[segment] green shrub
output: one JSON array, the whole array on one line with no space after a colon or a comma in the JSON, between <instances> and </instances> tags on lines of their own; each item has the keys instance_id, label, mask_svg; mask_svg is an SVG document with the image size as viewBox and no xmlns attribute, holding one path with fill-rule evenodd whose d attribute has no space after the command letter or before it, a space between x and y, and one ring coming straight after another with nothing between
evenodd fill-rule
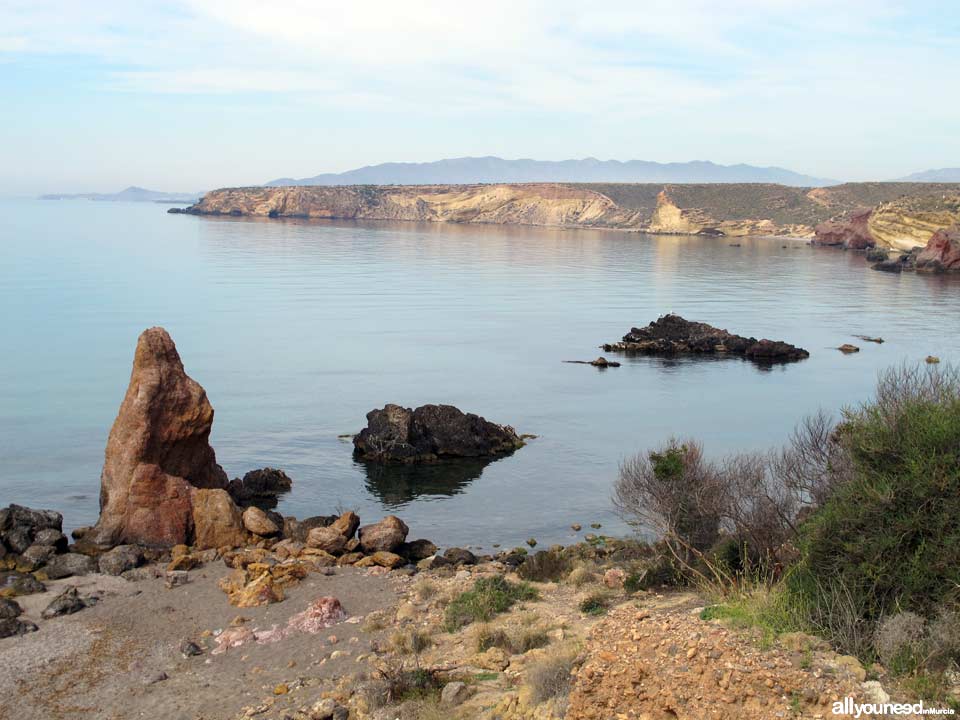
<instances>
[{"instance_id":1,"label":"green shrub","mask_svg":"<svg viewBox=\"0 0 960 720\"><path fill-rule=\"evenodd\" d=\"M896 611L912 611L929 618L936 607L956 603L960 589L960 381L952 370L902 368L887 373L881 380L875 401L847 413L837 432L853 463L853 477L836 487L832 494L802 527L800 567L790 578L791 587L800 595L815 599L819 592L815 579L826 578L842 583L853 596L869 600L862 613L865 621L875 621Z\"/></svg>"},{"instance_id":2,"label":"green shrub","mask_svg":"<svg viewBox=\"0 0 960 720\"><path fill-rule=\"evenodd\" d=\"M497 615L508 610L517 602L538 599L539 595L535 589L526 583L513 583L500 576L477 579L472 590L463 593L452 600L446 608L444 626L446 630L453 632L473 622L490 620Z\"/></svg>"},{"instance_id":3,"label":"green shrub","mask_svg":"<svg viewBox=\"0 0 960 720\"><path fill-rule=\"evenodd\" d=\"M597 592L587 595L579 604L579 608L581 612L590 615L597 615L604 614L608 608L611 602L610 596L604 592Z\"/></svg>"}]
</instances>

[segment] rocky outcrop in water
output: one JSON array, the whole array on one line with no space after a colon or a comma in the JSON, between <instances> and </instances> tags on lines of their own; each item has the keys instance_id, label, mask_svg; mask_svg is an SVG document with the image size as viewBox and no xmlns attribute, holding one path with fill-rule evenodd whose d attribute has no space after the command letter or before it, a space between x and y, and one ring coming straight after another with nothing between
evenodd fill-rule
<instances>
[{"instance_id":1,"label":"rocky outcrop in water","mask_svg":"<svg viewBox=\"0 0 960 720\"><path fill-rule=\"evenodd\" d=\"M203 538L241 540L242 524L236 533L231 518L211 518L206 511L211 508L228 509L234 504L226 491L227 477L219 465L209 441L214 412L203 388L187 375L173 341L163 328L156 327L144 331L138 339L129 386L108 439L101 479L101 513L97 524L82 540L89 547L108 548L120 544L138 544L148 546L168 546L193 543L197 534L197 523L202 522ZM203 492L201 504L197 502L197 491Z\"/></svg>"},{"instance_id":2,"label":"rocky outcrop in water","mask_svg":"<svg viewBox=\"0 0 960 720\"><path fill-rule=\"evenodd\" d=\"M869 220L873 212L873 208L859 208L843 220L833 220L818 224L815 229L814 245L835 246L853 250L864 250L876 246L876 241L870 233L869 226Z\"/></svg>"},{"instance_id":3,"label":"rocky outcrop in water","mask_svg":"<svg viewBox=\"0 0 960 720\"><path fill-rule=\"evenodd\" d=\"M943 273L960 273L960 225L954 225L947 229L938 230L931 238L924 249L917 254L915 260L915 267L918 272Z\"/></svg>"},{"instance_id":4,"label":"rocky outcrop in water","mask_svg":"<svg viewBox=\"0 0 960 720\"><path fill-rule=\"evenodd\" d=\"M512 427L495 424L475 414L465 413L450 405L424 405L413 410L389 403L382 409L370 411L367 415L368 426L353 438L355 453L359 458L370 461L410 463L434 461L447 458L462 458L491 457L510 453L524 444Z\"/></svg>"},{"instance_id":5,"label":"rocky outcrop in water","mask_svg":"<svg viewBox=\"0 0 960 720\"><path fill-rule=\"evenodd\" d=\"M621 342L603 345L606 352L623 352L628 354L672 356L677 355L730 355L741 356L759 363L769 363L799 360L809 357L809 352L786 342L740 336L704 323L689 321L677 315L667 314L643 328L634 328L624 336Z\"/></svg>"},{"instance_id":6,"label":"rocky outcrop in water","mask_svg":"<svg viewBox=\"0 0 960 720\"><path fill-rule=\"evenodd\" d=\"M229 493L236 503L242 506L256 505L264 509L276 507L279 495L288 492L292 489L292 480L284 471L270 467L251 471L245 474L242 480L238 478L231 480L227 488Z\"/></svg>"}]
</instances>

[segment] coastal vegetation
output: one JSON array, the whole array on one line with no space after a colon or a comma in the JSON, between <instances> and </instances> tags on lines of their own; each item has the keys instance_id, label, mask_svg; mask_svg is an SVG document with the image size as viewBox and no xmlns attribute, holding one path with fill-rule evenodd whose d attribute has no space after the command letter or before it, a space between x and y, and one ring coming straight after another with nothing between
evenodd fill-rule
<instances>
[{"instance_id":1,"label":"coastal vegetation","mask_svg":"<svg viewBox=\"0 0 960 720\"><path fill-rule=\"evenodd\" d=\"M836 423L821 413L802 422L787 447L775 452L735 455L718 462L707 460L697 441L676 439L624 463L615 490L615 504L639 527L656 532L676 571L677 582L698 587L717 603L703 612L704 619L725 619L737 625L759 627L767 638L790 632L812 633L867 664L878 663L923 697L958 704L947 692L960 661L960 468L960 374L950 365L894 368L881 375L874 399L844 411Z\"/></svg>"}]
</instances>

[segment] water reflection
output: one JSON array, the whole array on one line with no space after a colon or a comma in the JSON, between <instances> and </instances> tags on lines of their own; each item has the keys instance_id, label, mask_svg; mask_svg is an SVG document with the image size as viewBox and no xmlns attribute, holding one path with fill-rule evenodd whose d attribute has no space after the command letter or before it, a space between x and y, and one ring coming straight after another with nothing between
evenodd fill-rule
<instances>
[{"instance_id":1,"label":"water reflection","mask_svg":"<svg viewBox=\"0 0 960 720\"><path fill-rule=\"evenodd\" d=\"M400 508L420 497L437 496L454 496L465 492L470 483L479 478L487 466L504 458L490 459L470 458L444 461L435 463L407 465L399 464L384 464L355 460L353 464L364 473L366 489L386 507L392 509Z\"/></svg>"}]
</instances>

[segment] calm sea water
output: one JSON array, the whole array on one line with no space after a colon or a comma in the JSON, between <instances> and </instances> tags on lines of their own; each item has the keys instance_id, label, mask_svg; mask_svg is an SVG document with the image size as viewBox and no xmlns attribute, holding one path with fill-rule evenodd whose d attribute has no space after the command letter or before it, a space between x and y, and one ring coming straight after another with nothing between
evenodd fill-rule
<instances>
[{"instance_id":1,"label":"calm sea water","mask_svg":"<svg viewBox=\"0 0 960 720\"><path fill-rule=\"evenodd\" d=\"M294 480L294 491L281 502L281 511L301 517L355 507L366 522L394 512L409 522L413 534L446 544L515 545L532 536L542 543L571 541L571 523L602 523L604 533L627 531L611 511L610 493L620 459L676 435L698 437L710 454L780 445L800 416L822 407L833 410L868 397L881 368L935 354L948 361L960 352L960 283L940 278L888 275L867 270L861 257L792 241L744 239L736 249L726 239L650 236L626 233L470 226L241 220L166 215L166 205L8 200L0 202L0 302L5 340L0 362L0 500L62 510L69 528L96 521L103 447L125 389L136 338L145 327L163 325L175 339L188 372L205 387L217 413L211 441L231 478L259 466L283 467ZM337 436L361 428L366 411L386 404L450 403L540 437L512 456L487 465L472 463L383 471L353 461L350 444ZM604 371L560 361L595 358L600 345L669 311L746 334L787 340L811 350L810 360L766 370L736 359L722 361L626 359L622 368ZM847 341L861 345L862 352L846 357L832 348ZM884 345L859 342L853 334L883 335Z\"/></svg>"}]
</instances>

